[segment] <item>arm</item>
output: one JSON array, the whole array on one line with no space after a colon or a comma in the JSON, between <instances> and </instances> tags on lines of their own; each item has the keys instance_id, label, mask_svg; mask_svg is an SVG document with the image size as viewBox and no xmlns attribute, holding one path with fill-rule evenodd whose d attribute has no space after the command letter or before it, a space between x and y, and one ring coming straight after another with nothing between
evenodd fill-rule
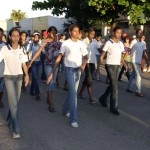
<instances>
[{"instance_id":1,"label":"arm","mask_svg":"<svg viewBox=\"0 0 150 150\"><path fill-rule=\"evenodd\" d=\"M83 56L83 62L80 68L81 70L81 72L83 72L87 63L88 59L88 55L84 55L86 56Z\"/></svg>"},{"instance_id":2,"label":"arm","mask_svg":"<svg viewBox=\"0 0 150 150\"><path fill-rule=\"evenodd\" d=\"M101 51L103 52L101 53L100 58L97 64L96 75L97 75L100 68L101 63L102 64L104 57L106 53L105 51Z\"/></svg>"},{"instance_id":3,"label":"arm","mask_svg":"<svg viewBox=\"0 0 150 150\"><path fill-rule=\"evenodd\" d=\"M124 60L125 56L124 58L121 58L121 62L125 68L125 69L127 73L128 68Z\"/></svg>"},{"instance_id":4,"label":"arm","mask_svg":"<svg viewBox=\"0 0 150 150\"><path fill-rule=\"evenodd\" d=\"M51 81L53 77L53 75L60 62L63 55L60 53L57 58L55 62L54 66L48 78L47 79L47 83L48 85L50 81Z\"/></svg>"},{"instance_id":5,"label":"arm","mask_svg":"<svg viewBox=\"0 0 150 150\"><path fill-rule=\"evenodd\" d=\"M28 67L27 69L26 63L23 63L23 70L25 74L25 79L24 77L25 85L26 86L27 86L29 82Z\"/></svg>"},{"instance_id":6,"label":"arm","mask_svg":"<svg viewBox=\"0 0 150 150\"><path fill-rule=\"evenodd\" d=\"M145 49L143 52L143 55L145 59L147 64L147 68L149 68L149 64L148 57Z\"/></svg>"},{"instance_id":7,"label":"arm","mask_svg":"<svg viewBox=\"0 0 150 150\"><path fill-rule=\"evenodd\" d=\"M43 49L45 46L41 46L37 52L35 54L30 62L28 66L28 68L30 68L32 64L35 60L41 53Z\"/></svg>"}]
</instances>

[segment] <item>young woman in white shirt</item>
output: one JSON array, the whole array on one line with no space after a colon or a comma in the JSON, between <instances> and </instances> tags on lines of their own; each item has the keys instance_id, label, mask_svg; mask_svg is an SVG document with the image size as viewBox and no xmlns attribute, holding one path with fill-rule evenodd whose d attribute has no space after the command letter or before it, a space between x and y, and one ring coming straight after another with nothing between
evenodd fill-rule
<instances>
[{"instance_id":1,"label":"young woman in white shirt","mask_svg":"<svg viewBox=\"0 0 150 150\"><path fill-rule=\"evenodd\" d=\"M99 102L105 107L107 107L107 104L109 96L110 94L110 111L115 115L120 115L119 111L118 110L118 78L120 67L121 62L122 62L126 69L127 71L127 67L124 61L121 57L122 53L124 50L124 46L122 42L120 40L122 33L122 29L119 27L115 27L113 30L113 37L105 43L105 44L103 48L102 55L101 53L100 59L98 63L96 74L98 73L99 69L100 66L103 60L106 53L107 52L106 64L106 68L108 76L110 80L110 84L103 95L99 98Z\"/></svg>"},{"instance_id":2,"label":"young woman in white shirt","mask_svg":"<svg viewBox=\"0 0 150 150\"><path fill-rule=\"evenodd\" d=\"M95 30L93 28L89 28L88 31L88 37L83 40L83 41L85 44L87 48L88 52L88 54L89 58L85 68L85 78L82 85L81 89L79 93L79 98L86 99L83 97L83 93L86 87L87 87L88 94L89 96L89 100L90 104L92 104L96 103L94 99L92 97L92 79L95 72L95 70L96 56L97 50L101 47L98 43L97 40L94 39L95 35Z\"/></svg>"},{"instance_id":3,"label":"young woman in white shirt","mask_svg":"<svg viewBox=\"0 0 150 150\"><path fill-rule=\"evenodd\" d=\"M77 118L77 91L80 79L81 71L83 72L85 68L88 58L88 53L86 47L82 41L78 40L79 30L79 29L78 25L71 25L69 29L70 37L70 38L63 43L60 50L59 54L57 58L54 66L47 80L47 83L49 83L52 79L55 71L61 60L64 54L65 61L64 62L65 66L65 70L67 82L69 87L68 92L67 98L63 106L63 114L70 118L70 120L71 126L76 128L78 127ZM82 57L83 59L83 64L82 61Z\"/></svg>"},{"instance_id":4,"label":"young woman in white shirt","mask_svg":"<svg viewBox=\"0 0 150 150\"><path fill-rule=\"evenodd\" d=\"M9 35L8 42L6 46L2 47L1 51L0 52L0 63L3 59L5 64L4 74L5 84L8 97L9 111L7 119L8 125L10 128L12 132L13 138L20 138L20 131L18 113L20 96L21 92L22 80L23 76L23 72L24 70L25 75L25 79L24 77L25 82L25 86L27 86L29 81L28 70L26 64L27 60L28 62L27 56L24 52L22 47L21 47L19 43L20 35L20 31L16 28L14 28L10 30Z\"/></svg>"}]
</instances>

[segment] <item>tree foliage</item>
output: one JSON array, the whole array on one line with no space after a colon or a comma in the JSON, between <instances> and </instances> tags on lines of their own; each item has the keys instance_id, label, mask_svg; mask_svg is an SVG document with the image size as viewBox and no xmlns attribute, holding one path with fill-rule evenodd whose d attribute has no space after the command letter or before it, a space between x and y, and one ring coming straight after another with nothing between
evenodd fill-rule
<instances>
[{"instance_id":1,"label":"tree foliage","mask_svg":"<svg viewBox=\"0 0 150 150\"><path fill-rule=\"evenodd\" d=\"M64 12L67 18L71 17L75 19L79 22L83 24L90 24L90 22L97 21L101 21L107 23L114 23L117 18L119 17L118 15L120 14L126 17L129 16L130 18L130 22L134 24L141 23L139 24L143 24L145 23L145 19L150 17L150 0L45 0L42 2L34 1L32 7L33 11L38 9L42 10L47 9L45 10L51 9L53 14L56 15L62 15ZM142 17L143 13L145 15Z\"/></svg>"},{"instance_id":2,"label":"tree foliage","mask_svg":"<svg viewBox=\"0 0 150 150\"><path fill-rule=\"evenodd\" d=\"M12 10L11 16L10 19L14 20L12 21L18 22L22 19L26 18L26 13L25 13L20 10Z\"/></svg>"}]
</instances>

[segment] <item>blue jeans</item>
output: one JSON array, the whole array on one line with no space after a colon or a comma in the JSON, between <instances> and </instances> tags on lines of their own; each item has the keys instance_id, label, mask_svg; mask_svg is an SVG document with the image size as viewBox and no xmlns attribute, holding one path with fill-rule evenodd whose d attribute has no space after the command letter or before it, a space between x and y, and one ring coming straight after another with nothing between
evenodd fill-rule
<instances>
[{"instance_id":1,"label":"blue jeans","mask_svg":"<svg viewBox=\"0 0 150 150\"><path fill-rule=\"evenodd\" d=\"M33 63L31 68L32 72L32 82L31 83L30 92L34 93L35 91L35 95L38 96L40 94L39 83L39 75L40 61L36 61L34 62Z\"/></svg>"},{"instance_id":2,"label":"blue jeans","mask_svg":"<svg viewBox=\"0 0 150 150\"><path fill-rule=\"evenodd\" d=\"M47 91L53 91L55 87L56 79L58 71L58 67L55 71L54 76L53 74L53 78L47 86ZM49 65L45 65L44 69L45 68L46 77L48 78L53 68L53 65L51 64Z\"/></svg>"},{"instance_id":3,"label":"blue jeans","mask_svg":"<svg viewBox=\"0 0 150 150\"><path fill-rule=\"evenodd\" d=\"M79 84L81 74L81 70L80 72L79 68L75 68L67 67L65 68L66 72L66 77L69 89L68 91L67 98L63 106L63 113L65 114L70 113L70 119L71 123L77 122L77 91Z\"/></svg>"},{"instance_id":4,"label":"blue jeans","mask_svg":"<svg viewBox=\"0 0 150 150\"><path fill-rule=\"evenodd\" d=\"M20 96L21 93L22 79L23 76L22 75L14 76L7 76L9 75L5 76L5 84L8 97L9 111L7 118L7 120L8 124L12 131L18 134L20 133L19 124L19 119L18 112Z\"/></svg>"},{"instance_id":5,"label":"blue jeans","mask_svg":"<svg viewBox=\"0 0 150 150\"><path fill-rule=\"evenodd\" d=\"M141 68L141 64L137 63L132 63L133 65L133 70L130 77L127 88L129 90L131 90L132 86L132 83L135 78L136 84L136 92L141 93L141 83L142 75Z\"/></svg>"},{"instance_id":6,"label":"blue jeans","mask_svg":"<svg viewBox=\"0 0 150 150\"><path fill-rule=\"evenodd\" d=\"M0 92L3 92L4 86L4 77L1 77L0 80Z\"/></svg>"}]
</instances>

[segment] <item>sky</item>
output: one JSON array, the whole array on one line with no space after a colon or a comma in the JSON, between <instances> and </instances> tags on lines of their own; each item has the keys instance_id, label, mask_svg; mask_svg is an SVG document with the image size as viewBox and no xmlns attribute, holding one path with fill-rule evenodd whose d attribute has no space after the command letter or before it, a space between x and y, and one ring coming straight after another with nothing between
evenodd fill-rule
<instances>
[{"instance_id":1,"label":"sky","mask_svg":"<svg viewBox=\"0 0 150 150\"><path fill-rule=\"evenodd\" d=\"M0 20L4 20L3 21L10 18L11 11L14 9L16 10L20 10L19 9L23 11L21 12L25 12L28 18L35 17L43 16L52 15L50 10L34 11L30 8L32 8L32 5L33 1L45 1L43 0L0 0L0 7L1 5L0 12Z\"/></svg>"}]
</instances>

